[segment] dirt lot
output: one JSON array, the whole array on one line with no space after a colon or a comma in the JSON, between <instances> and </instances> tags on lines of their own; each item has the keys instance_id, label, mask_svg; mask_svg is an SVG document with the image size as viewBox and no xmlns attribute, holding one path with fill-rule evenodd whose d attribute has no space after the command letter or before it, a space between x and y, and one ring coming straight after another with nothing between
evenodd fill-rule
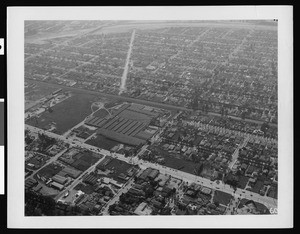
<instances>
[{"instance_id":1,"label":"dirt lot","mask_svg":"<svg viewBox=\"0 0 300 234\"><path fill-rule=\"evenodd\" d=\"M221 191L215 191L213 199L214 202L220 202L218 203L225 205L226 207L229 203L232 197L233 196L227 193L225 193Z\"/></svg>"},{"instance_id":2,"label":"dirt lot","mask_svg":"<svg viewBox=\"0 0 300 234\"><path fill-rule=\"evenodd\" d=\"M57 123L56 124L56 128L55 133L62 134L70 129L80 122L84 120L84 118L91 114L91 104L99 99L97 96L93 95L75 93L73 96L58 104L53 107L53 112L46 111L42 113L37 123L33 120L27 120L26 124L32 125L37 127L47 129L47 126L53 122Z\"/></svg>"}]
</instances>

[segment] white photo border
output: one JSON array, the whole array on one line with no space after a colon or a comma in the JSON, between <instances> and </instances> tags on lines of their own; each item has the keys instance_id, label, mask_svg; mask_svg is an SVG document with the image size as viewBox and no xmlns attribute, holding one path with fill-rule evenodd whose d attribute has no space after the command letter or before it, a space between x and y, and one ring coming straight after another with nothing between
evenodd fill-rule
<instances>
[{"instance_id":1,"label":"white photo border","mask_svg":"<svg viewBox=\"0 0 300 234\"><path fill-rule=\"evenodd\" d=\"M293 226L293 14L293 6L177 6L172 7L7 7L7 42L8 90L7 94L8 110L8 190L7 195L8 205L7 209L8 228L234 228L280 228ZM24 20L31 20L262 20L265 19L278 19L278 127L278 140L279 144L278 155L279 174L278 181L278 215L214 216L104 216L78 216L30 217L24 216Z\"/></svg>"}]
</instances>

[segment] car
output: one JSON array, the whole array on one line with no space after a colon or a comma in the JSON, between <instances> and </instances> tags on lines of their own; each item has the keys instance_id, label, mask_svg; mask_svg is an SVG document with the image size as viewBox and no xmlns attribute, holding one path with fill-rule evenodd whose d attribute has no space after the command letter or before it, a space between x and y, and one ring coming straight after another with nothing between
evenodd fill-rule
<instances>
[{"instance_id":1,"label":"car","mask_svg":"<svg viewBox=\"0 0 300 234\"><path fill-rule=\"evenodd\" d=\"M69 191L67 191L64 195L63 197L65 198L69 195Z\"/></svg>"}]
</instances>

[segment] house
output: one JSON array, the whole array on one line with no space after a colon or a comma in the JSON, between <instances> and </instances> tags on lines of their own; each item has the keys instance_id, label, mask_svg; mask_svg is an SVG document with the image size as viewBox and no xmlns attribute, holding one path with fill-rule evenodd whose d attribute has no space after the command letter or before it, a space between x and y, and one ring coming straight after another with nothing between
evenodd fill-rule
<instances>
[{"instance_id":1,"label":"house","mask_svg":"<svg viewBox=\"0 0 300 234\"><path fill-rule=\"evenodd\" d=\"M244 163L241 165L241 169L244 171L247 169L248 165Z\"/></svg>"},{"instance_id":2,"label":"house","mask_svg":"<svg viewBox=\"0 0 300 234\"><path fill-rule=\"evenodd\" d=\"M255 168L255 167L251 165L247 168L249 169L245 172L250 175L254 172Z\"/></svg>"},{"instance_id":3,"label":"house","mask_svg":"<svg viewBox=\"0 0 300 234\"><path fill-rule=\"evenodd\" d=\"M175 147L174 145L169 145L169 150L173 150Z\"/></svg>"},{"instance_id":4,"label":"house","mask_svg":"<svg viewBox=\"0 0 300 234\"><path fill-rule=\"evenodd\" d=\"M151 172L153 170L150 168L148 168L144 170L139 177L140 179L145 180Z\"/></svg>"},{"instance_id":5,"label":"house","mask_svg":"<svg viewBox=\"0 0 300 234\"><path fill-rule=\"evenodd\" d=\"M135 188L130 188L128 192L133 195L140 196L145 196L145 192L141 190L133 189Z\"/></svg>"},{"instance_id":6,"label":"house","mask_svg":"<svg viewBox=\"0 0 300 234\"><path fill-rule=\"evenodd\" d=\"M174 150L176 151L180 151L181 148L179 144L178 146L176 146Z\"/></svg>"},{"instance_id":7,"label":"house","mask_svg":"<svg viewBox=\"0 0 300 234\"><path fill-rule=\"evenodd\" d=\"M44 187L40 184L39 184L31 190L34 190L32 191L38 192Z\"/></svg>"},{"instance_id":8,"label":"house","mask_svg":"<svg viewBox=\"0 0 300 234\"><path fill-rule=\"evenodd\" d=\"M134 214L139 215L150 215L152 213L152 209L150 209L147 205L147 203L143 202L135 209Z\"/></svg>"},{"instance_id":9,"label":"house","mask_svg":"<svg viewBox=\"0 0 300 234\"><path fill-rule=\"evenodd\" d=\"M163 204L160 202L154 199L152 199L151 202L152 205L157 208L162 208Z\"/></svg>"},{"instance_id":10,"label":"house","mask_svg":"<svg viewBox=\"0 0 300 234\"><path fill-rule=\"evenodd\" d=\"M31 179L26 180L25 184L25 188L28 189L32 187L37 185L39 183L35 180L30 178Z\"/></svg>"},{"instance_id":11,"label":"house","mask_svg":"<svg viewBox=\"0 0 300 234\"><path fill-rule=\"evenodd\" d=\"M169 146L169 144L164 144L163 147L164 150L167 150Z\"/></svg>"},{"instance_id":12,"label":"house","mask_svg":"<svg viewBox=\"0 0 300 234\"><path fill-rule=\"evenodd\" d=\"M202 187L201 191L202 193L207 195L211 194L211 189L210 189L206 187Z\"/></svg>"}]
</instances>

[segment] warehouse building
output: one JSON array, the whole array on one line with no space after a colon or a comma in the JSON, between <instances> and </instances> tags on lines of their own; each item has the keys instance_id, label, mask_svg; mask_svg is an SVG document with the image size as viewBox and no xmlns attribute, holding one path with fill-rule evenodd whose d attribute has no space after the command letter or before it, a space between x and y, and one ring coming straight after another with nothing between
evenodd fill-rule
<instances>
[{"instance_id":1,"label":"warehouse building","mask_svg":"<svg viewBox=\"0 0 300 234\"><path fill-rule=\"evenodd\" d=\"M67 178L60 175L56 175L52 177L52 180L60 184L64 185L68 180Z\"/></svg>"},{"instance_id":2,"label":"warehouse building","mask_svg":"<svg viewBox=\"0 0 300 234\"><path fill-rule=\"evenodd\" d=\"M52 182L51 185L52 187L61 191L61 189L62 191L64 187L65 186L56 182Z\"/></svg>"}]
</instances>

